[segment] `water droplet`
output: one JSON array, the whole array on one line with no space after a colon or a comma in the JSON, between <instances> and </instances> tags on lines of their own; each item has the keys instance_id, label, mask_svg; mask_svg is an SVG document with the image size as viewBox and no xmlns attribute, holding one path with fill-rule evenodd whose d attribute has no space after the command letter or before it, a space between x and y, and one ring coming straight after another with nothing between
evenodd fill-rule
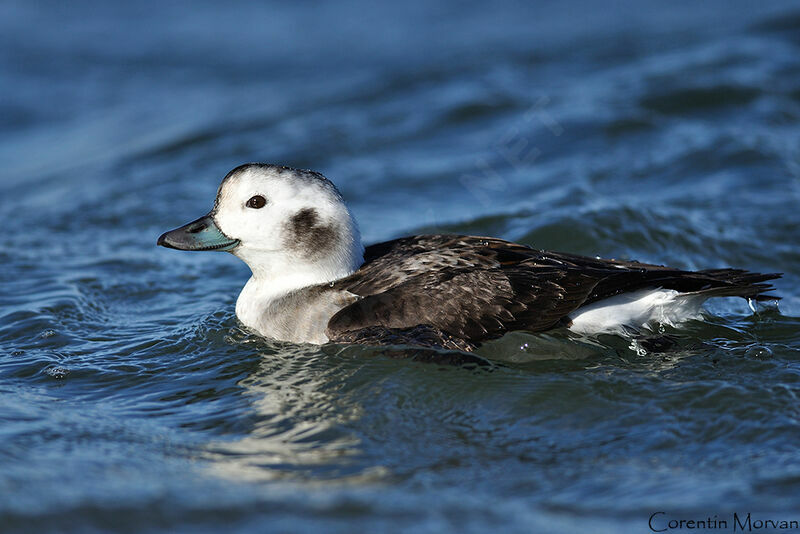
<instances>
[{"instance_id":1,"label":"water droplet","mask_svg":"<svg viewBox=\"0 0 800 534\"><path fill-rule=\"evenodd\" d=\"M45 373L54 378L59 379L65 378L70 372L67 368L59 366L49 367L49 368L45 369Z\"/></svg>"},{"instance_id":2,"label":"water droplet","mask_svg":"<svg viewBox=\"0 0 800 534\"><path fill-rule=\"evenodd\" d=\"M633 350L638 356L642 357L647 355L647 350L638 342L639 341L635 339L630 342L629 349Z\"/></svg>"},{"instance_id":3,"label":"water droplet","mask_svg":"<svg viewBox=\"0 0 800 534\"><path fill-rule=\"evenodd\" d=\"M767 347L763 346L754 345L745 350L745 355L752 358L765 360L772 358L773 354L771 350Z\"/></svg>"}]
</instances>

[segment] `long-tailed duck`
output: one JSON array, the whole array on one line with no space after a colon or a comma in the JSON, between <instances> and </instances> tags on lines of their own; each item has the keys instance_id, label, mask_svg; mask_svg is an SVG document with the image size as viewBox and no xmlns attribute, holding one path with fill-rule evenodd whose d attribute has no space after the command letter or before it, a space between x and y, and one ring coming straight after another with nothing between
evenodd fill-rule
<instances>
[{"instance_id":1,"label":"long-tailed duck","mask_svg":"<svg viewBox=\"0 0 800 534\"><path fill-rule=\"evenodd\" d=\"M329 342L421 345L471 351L483 342L517 330L536 332L563 327L582 333L638 329L654 323L676 324L698 316L701 304L710 297L736 296L759 301L780 298L763 294L773 289L766 281L781 277L780 273L762 274L736 269L689 271L629 261L608 260L538 250L496 238L461 235L417 235L363 247L356 223L334 184L317 172L251 162L231 170L222 181L211 213L159 237L158 245L188 251L213 250L230 252L248 264L253 274L237 299L236 315L244 325L263 336L285 341L321 344Z\"/></svg>"}]
</instances>

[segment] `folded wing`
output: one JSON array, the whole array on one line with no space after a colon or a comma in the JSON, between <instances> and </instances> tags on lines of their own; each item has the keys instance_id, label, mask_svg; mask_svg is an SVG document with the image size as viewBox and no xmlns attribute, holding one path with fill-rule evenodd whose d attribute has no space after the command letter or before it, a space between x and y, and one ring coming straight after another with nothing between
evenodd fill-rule
<instances>
[{"instance_id":1,"label":"folded wing","mask_svg":"<svg viewBox=\"0 0 800 534\"><path fill-rule=\"evenodd\" d=\"M707 293L711 296L739 296L758 299L777 297L761 294L773 288L764 282L781 275L751 273L741 270L727 269L692 272L635 262L597 259L574 255L541 251L495 238L452 235L423 235L389 241L368 247L365 254L365 264L357 273L336 283L337 288L358 296L357 300L334 315L328 323L327 336L334 342L368 338L372 344L379 341L383 332L386 338L405 339L417 332L424 333L424 345L467 349L512 330L543 331L558 326L568 314L583 305L626 292L649 287L671 289L689 293Z\"/></svg>"}]
</instances>

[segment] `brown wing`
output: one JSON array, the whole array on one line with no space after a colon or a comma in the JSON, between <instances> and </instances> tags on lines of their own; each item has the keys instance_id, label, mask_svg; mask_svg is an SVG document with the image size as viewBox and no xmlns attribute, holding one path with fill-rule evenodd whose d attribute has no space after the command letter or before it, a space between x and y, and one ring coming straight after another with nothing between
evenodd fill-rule
<instances>
[{"instance_id":1,"label":"brown wing","mask_svg":"<svg viewBox=\"0 0 800 534\"><path fill-rule=\"evenodd\" d=\"M368 247L365 254L365 265L353 276L336 283L337 287L363 297L339 312L329 321L328 335L331 340L351 338L354 331L375 327L398 331L425 325L430 328L425 332L442 332L440 346L452 346L452 337L472 344L499 336L514 329L545 330L554 326L568 313L584 302L596 283L596 277L587 276L576 269L565 269L535 262L536 251L524 246L497 239L466 236L433 235L404 238Z\"/></svg>"},{"instance_id":2,"label":"brown wing","mask_svg":"<svg viewBox=\"0 0 800 534\"><path fill-rule=\"evenodd\" d=\"M393 329L404 329L420 325L428 325L449 335L475 343L500 336L510 330L524 329L534 331L546 330L554 326L568 313L583 303L596 284L596 280L576 271L554 269L550 267L529 266L523 264L516 268L494 269L470 269L444 268L411 277L385 291L366 296L341 310L330 319L328 326L328 335L333 341L342 332L377 326Z\"/></svg>"}]
</instances>

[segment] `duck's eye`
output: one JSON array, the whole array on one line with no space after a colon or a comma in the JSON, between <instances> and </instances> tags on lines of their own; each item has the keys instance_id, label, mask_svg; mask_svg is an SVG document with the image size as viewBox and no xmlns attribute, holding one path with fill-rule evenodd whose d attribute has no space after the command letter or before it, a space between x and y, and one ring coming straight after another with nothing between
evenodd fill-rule
<instances>
[{"instance_id":1,"label":"duck's eye","mask_svg":"<svg viewBox=\"0 0 800 534\"><path fill-rule=\"evenodd\" d=\"M257 195L252 197L245 203L248 208L260 209L266 205L266 200L263 196Z\"/></svg>"}]
</instances>

